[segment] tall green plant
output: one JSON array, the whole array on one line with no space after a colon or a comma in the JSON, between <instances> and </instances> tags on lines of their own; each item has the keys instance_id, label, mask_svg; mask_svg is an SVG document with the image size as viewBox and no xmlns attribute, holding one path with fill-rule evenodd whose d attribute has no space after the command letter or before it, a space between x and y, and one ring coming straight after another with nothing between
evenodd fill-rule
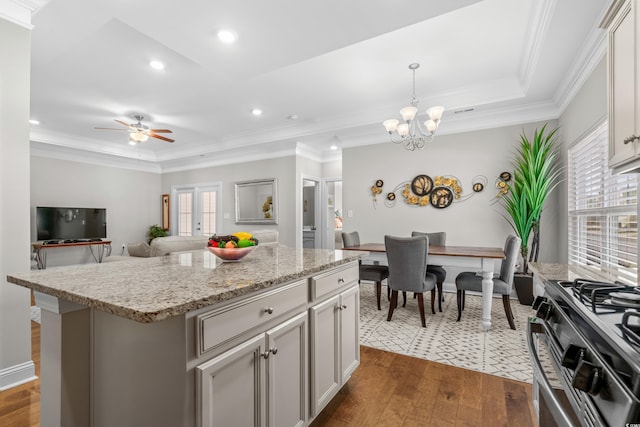
<instances>
[{"instance_id":1,"label":"tall green plant","mask_svg":"<svg viewBox=\"0 0 640 427\"><path fill-rule=\"evenodd\" d=\"M539 132L536 128L532 142L523 134L513 162L514 170L512 183L508 183L509 190L503 199L505 209L508 215L505 217L522 241L520 251L523 261L523 272L528 274L528 261L537 261L538 257L540 240L540 219L543 207L548 197L559 182L560 171L557 161L557 152L555 146L557 139L555 135L558 129L554 129L545 135L546 123ZM529 251L529 243L531 239L531 251Z\"/></svg>"}]
</instances>

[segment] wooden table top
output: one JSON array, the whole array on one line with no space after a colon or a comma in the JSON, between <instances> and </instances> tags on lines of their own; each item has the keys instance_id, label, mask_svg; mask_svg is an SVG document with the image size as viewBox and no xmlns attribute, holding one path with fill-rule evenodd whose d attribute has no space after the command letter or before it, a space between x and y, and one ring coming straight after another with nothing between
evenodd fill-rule
<instances>
[{"instance_id":1,"label":"wooden table top","mask_svg":"<svg viewBox=\"0 0 640 427\"><path fill-rule=\"evenodd\" d=\"M458 257L487 258L504 259L505 255L503 249L498 247L455 246L441 246L429 245L429 255L434 255ZM344 250L356 250L374 252L386 252L385 243L364 243L357 246L341 248Z\"/></svg>"}]
</instances>

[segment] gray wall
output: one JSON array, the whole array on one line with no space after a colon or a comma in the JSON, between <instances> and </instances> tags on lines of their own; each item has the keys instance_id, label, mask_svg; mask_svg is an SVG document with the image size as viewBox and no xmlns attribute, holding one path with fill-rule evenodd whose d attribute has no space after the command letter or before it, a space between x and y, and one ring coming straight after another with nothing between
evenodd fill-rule
<instances>
[{"instance_id":1,"label":"gray wall","mask_svg":"<svg viewBox=\"0 0 640 427\"><path fill-rule=\"evenodd\" d=\"M155 173L143 172L84 163L31 156L31 234L30 241L36 241L35 218L35 207L40 206L49 206L103 208L107 208L107 238L112 241L112 255L120 255L122 244L139 242L147 239L148 226L161 223L161 206L160 175ZM94 262L90 252L85 246L76 248L50 249L47 253L47 267L88 262Z\"/></svg>"},{"instance_id":2,"label":"gray wall","mask_svg":"<svg viewBox=\"0 0 640 427\"><path fill-rule=\"evenodd\" d=\"M497 191L495 185L496 179L502 171L511 171L510 159L519 143L520 136L523 131L531 138L534 128L542 127L543 122L449 135L438 136L421 151L409 152L401 146L390 143L371 145L343 150L344 230L349 231L358 230L362 242L382 242L385 234L407 236L414 230L429 232L447 231L447 244L458 245L503 246L506 237L512 230L502 215L504 211L500 204L495 204ZM385 195L421 173L434 177L440 175L450 175L457 177L463 188L462 198L470 196L467 200L456 202L444 209L437 209L431 206L419 207L407 205L402 197L400 188L395 192L397 197L394 208L385 206ZM557 221L546 221L542 231L540 261L556 261L559 257L557 242ZM383 192L374 204L370 189L378 178L384 181ZM480 175L486 177L486 188L480 193L473 193L472 184ZM555 212L556 198L548 201L542 220L550 213ZM558 124L552 120L548 126L553 127ZM349 210L354 215L349 218Z\"/></svg>"},{"instance_id":3,"label":"gray wall","mask_svg":"<svg viewBox=\"0 0 640 427\"><path fill-rule=\"evenodd\" d=\"M222 184L221 197L222 212L221 233L231 233L237 231L250 231L260 229L278 229L280 242L288 246L295 246L295 230L296 218L295 199L296 186L294 173L296 160L295 156L249 162L238 164L214 166L205 168L163 174L161 180L161 188L163 193L170 193L172 186L181 185L211 183L219 182ZM235 224L235 190L234 183L239 181L276 178L278 182L278 225L255 225Z\"/></svg>"},{"instance_id":4,"label":"gray wall","mask_svg":"<svg viewBox=\"0 0 640 427\"><path fill-rule=\"evenodd\" d=\"M30 294L28 289L9 284L6 280L7 273L28 270L30 265L29 214L29 149L30 49L30 31L0 18L0 209L0 386L0 390L17 382L24 382L35 375L35 367L31 361L30 318L29 310Z\"/></svg>"}]
</instances>

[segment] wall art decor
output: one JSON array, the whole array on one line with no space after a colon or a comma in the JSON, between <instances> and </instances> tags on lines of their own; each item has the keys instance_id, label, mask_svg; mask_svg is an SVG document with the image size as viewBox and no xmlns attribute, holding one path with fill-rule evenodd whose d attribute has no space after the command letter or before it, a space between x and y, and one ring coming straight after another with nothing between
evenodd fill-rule
<instances>
[{"instance_id":1,"label":"wall art decor","mask_svg":"<svg viewBox=\"0 0 640 427\"><path fill-rule=\"evenodd\" d=\"M418 174L409 181L400 182L392 191L386 193L384 201L385 206L390 208L395 206L398 200L403 200L406 205L417 207L431 206L437 209L444 209L456 202L463 201L482 191L485 187L487 182L487 178L481 175L475 176L472 180L473 191L465 195L460 181L457 177L450 175L444 175L432 176L425 174ZM375 209L377 200L377 196L383 192L383 180L377 180L375 184L371 187L371 193Z\"/></svg>"},{"instance_id":2,"label":"wall art decor","mask_svg":"<svg viewBox=\"0 0 640 427\"><path fill-rule=\"evenodd\" d=\"M373 204L373 207L376 208L377 200L377 195L382 193L382 190L384 183L382 180L378 179L375 183L371 188L371 192Z\"/></svg>"}]
</instances>

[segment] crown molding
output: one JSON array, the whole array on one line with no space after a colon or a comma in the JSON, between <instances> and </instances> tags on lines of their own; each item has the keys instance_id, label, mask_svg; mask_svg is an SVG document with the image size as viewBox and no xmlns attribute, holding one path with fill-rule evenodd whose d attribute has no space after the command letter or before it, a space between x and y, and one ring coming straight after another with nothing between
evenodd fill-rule
<instances>
[{"instance_id":1,"label":"crown molding","mask_svg":"<svg viewBox=\"0 0 640 427\"><path fill-rule=\"evenodd\" d=\"M0 17L8 21L21 26L30 30L34 27L31 23L31 15L47 4L50 0L0 0Z\"/></svg>"}]
</instances>

